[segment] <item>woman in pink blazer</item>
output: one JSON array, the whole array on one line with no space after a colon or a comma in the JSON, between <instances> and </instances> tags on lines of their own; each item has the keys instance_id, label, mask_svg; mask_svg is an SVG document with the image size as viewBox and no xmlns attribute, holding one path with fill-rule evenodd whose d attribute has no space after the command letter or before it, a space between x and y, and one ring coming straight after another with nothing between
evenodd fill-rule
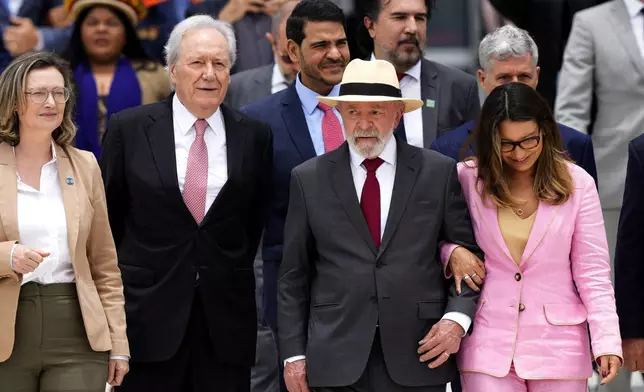
<instances>
[{"instance_id":1,"label":"woman in pink blazer","mask_svg":"<svg viewBox=\"0 0 644 392\"><path fill-rule=\"evenodd\" d=\"M520 83L498 86L485 101L473 139L476 156L458 164L458 173L471 214L478 244L484 250L486 274L470 335L464 338L457 358L464 392L587 392L587 379L592 375L591 354L600 366L604 384L613 379L622 363L621 342L610 273L609 256L599 199L592 177L564 156L558 128L546 102L532 88ZM449 266L462 271L464 266Z\"/></svg>"}]
</instances>

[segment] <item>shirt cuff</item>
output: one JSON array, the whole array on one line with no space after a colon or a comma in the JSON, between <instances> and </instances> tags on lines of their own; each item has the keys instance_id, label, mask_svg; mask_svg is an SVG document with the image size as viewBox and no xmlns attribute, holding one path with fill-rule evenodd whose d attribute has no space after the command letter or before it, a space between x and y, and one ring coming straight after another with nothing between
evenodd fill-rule
<instances>
[{"instance_id":1,"label":"shirt cuff","mask_svg":"<svg viewBox=\"0 0 644 392\"><path fill-rule=\"evenodd\" d=\"M471 318L463 313L457 312L448 312L441 318L446 320L450 320L457 323L463 328L464 332L463 336L466 336L469 329L471 325Z\"/></svg>"},{"instance_id":2,"label":"shirt cuff","mask_svg":"<svg viewBox=\"0 0 644 392\"><path fill-rule=\"evenodd\" d=\"M120 360L129 361L129 357L121 355L110 355L109 358L111 360Z\"/></svg>"},{"instance_id":3,"label":"shirt cuff","mask_svg":"<svg viewBox=\"0 0 644 392\"><path fill-rule=\"evenodd\" d=\"M37 32L38 40L35 47L34 46L34 51L43 51L44 47L44 41L42 31L39 29L37 29Z\"/></svg>"},{"instance_id":4,"label":"shirt cuff","mask_svg":"<svg viewBox=\"0 0 644 392\"><path fill-rule=\"evenodd\" d=\"M294 356L286 359L284 362L284 366L286 366L287 363L291 363L300 360L304 360L305 358L305 356L303 355L297 355L299 356Z\"/></svg>"},{"instance_id":5,"label":"shirt cuff","mask_svg":"<svg viewBox=\"0 0 644 392\"><path fill-rule=\"evenodd\" d=\"M13 258L14 252L16 248L18 245L18 243L16 243L12 246L10 254L10 261L9 263L11 270L15 272L14 268L13 267Z\"/></svg>"}]
</instances>

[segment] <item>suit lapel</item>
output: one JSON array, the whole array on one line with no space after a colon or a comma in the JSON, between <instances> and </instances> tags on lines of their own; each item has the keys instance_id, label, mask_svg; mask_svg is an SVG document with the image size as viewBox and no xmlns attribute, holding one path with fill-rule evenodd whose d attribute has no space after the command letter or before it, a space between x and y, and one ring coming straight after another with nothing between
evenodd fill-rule
<instances>
[{"instance_id":1,"label":"suit lapel","mask_svg":"<svg viewBox=\"0 0 644 392\"><path fill-rule=\"evenodd\" d=\"M225 129L226 141L227 169L227 180L208 210L202 222L202 226L211 218L218 205L222 203L222 199L229 190L242 180L242 170L244 162L246 144L247 132L243 125L241 117L235 112L223 104L220 108L222 114Z\"/></svg>"},{"instance_id":2,"label":"suit lapel","mask_svg":"<svg viewBox=\"0 0 644 392\"><path fill-rule=\"evenodd\" d=\"M167 106L163 106L164 109L150 115L151 120L145 131L155 164L164 189L171 202L177 204L187 218L193 219L191 214L186 206L180 191L178 183L174 134L174 127L172 111L172 104L173 94L165 102Z\"/></svg>"},{"instance_id":3,"label":"suit lapel","mask_svg":"<svg viewBox=\"0 0 644 392\"><path fill-rule=\"evenodd\" d=\"M293 81L282 98L282 115L286 128L289 133L294 144L303 162L317 155L314 148L303 111L301 103L295 87L296 83Z\"/></svg>"},{"instance_id":4,"label":"suit lapel","mask_svg":"<svg viewBox=\"0 0 644 392\"><path fill-rule=\"evenodd\" d=\"M394 234L408 203L409 198L416 183L420 165L420 159L416 150L412 148L406 143L397 138L397 162L393 189L390 207L388 216L378 255L379 257L385 251Z\"/></svg>"},{"instance_id":5,"label":"suit lapel","mask_svg":"<svg viewBox=\"0 0 644 392\"><path fill-rule=\"evenodd\" d=\"M375 255L377 254L377 250L360 206L356 191L350 166L351 165L348 145L345 141L339 148L334 151L327 154L327 161L330 166L329 171L330 178L333 189L340 200L344 210L360 235Z\"/></svg>"},{"instance_id":6,"label":"suit lapel","mask_svg":"<svg viewBox=\"0 0 644 392\"><path fill-rule=\"evenodd\" d=\"M553 205L540 202L536 214L534 223L527 243L524 249L520 265L522 267L539 245L550 227L559 210L562 205Z\"/></svg>"},{"instance_id":7,"label":"suit lapel","mask_svg":"<svg viewBox=\"0 0 644 392\"><path fill-rule=\"evenodd\" d=\"M78 193L81 188L80 179L76 177L72 163L66 152L60 146L56 145L56 149L58 174L62 195L65 212L67 229L67 238L70 255L72 262L76 260L75 255L76 244L78 238L80 221L79 200Z\"/></svg>"},{"instance_id":8,"label":"suit lapel","mask_svg":"<svg viewBox=\"0 0 644 392\"><path fill-rule=\"evenodd\" d=\"M0 215L5 233L8 241L19 241L19 236L17 210L17 174L13 149L8 143L0 143L0 179L2 186L0 186Z\"/></svg>"},{"instance_id":9,"label":"suit lapel","mask_svg":"<svg viewBox=\"0 0 644 392\"><path fill-rule=\"evenodd\" d=\"M644 76L644 59L641 55L631 26L630 17L625 4L621 1L616 1L612 6L612 10L610 18L616 32L618 40L624 47L630 58L635 68Z\"/></svg>"},{"instance_id":10,"label":"suit lapel","mask_svg":"<svg viewBox=\"0 0 644 392\"><path fill-rule=\"evenodd\" d=\"M425 104L422 106L423 130L423 146L428 149L432 142L437 138L438 118L438 113L440 102L438 102L438 94L440 86L440 81L438 77L438 72L433 64L427 60L421 59L421 98ZM434 107L428 107L427 100L434 101Z\"/></svg>"}]
</instances>

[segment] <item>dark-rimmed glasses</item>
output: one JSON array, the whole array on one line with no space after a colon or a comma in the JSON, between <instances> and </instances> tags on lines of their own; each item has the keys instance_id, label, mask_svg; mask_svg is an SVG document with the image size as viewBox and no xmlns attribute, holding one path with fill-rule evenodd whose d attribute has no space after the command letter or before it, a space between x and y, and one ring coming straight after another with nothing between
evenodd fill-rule
<instances>
[{"instance_id":1,"label":"dark-rimmed glasses","mask_svg":"<svg viewBox=\"0 0 644 392\"><path fill-rule=\"evenodd\" d=\"M29 95L31 100L34 104L42 104L46 102L50 94L52 95L55 102L61 104L67 102L70 97L70 93L69 89L65 88L58 88L50 91L43 89L38 89L30 91L25 92L25 94Z\"/></svg>"},{"instance_id":2,"label":"dark-rimmed glasses","mask_svg":"<svg viewBox=\"0 0 644 392\"><path fill-rule=\"evenodd\" d=\"M520 147L524 150L530 150L535 148L540 144L541 134L536 136L528 137L521 140L515 142L509 141L501 141L501 152L508 153L514 151L516 147Z\"/></svg>"}]
</instances>

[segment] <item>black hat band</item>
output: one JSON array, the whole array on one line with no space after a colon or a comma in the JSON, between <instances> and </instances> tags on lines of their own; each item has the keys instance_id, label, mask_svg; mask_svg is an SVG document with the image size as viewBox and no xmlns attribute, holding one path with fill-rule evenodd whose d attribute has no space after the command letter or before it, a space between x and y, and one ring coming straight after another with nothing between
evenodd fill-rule
<instances>
[{"instance_id":1,"label":"black hat band","mask_svg":"<svg viewBox=\"0 0 644 392\"><path fill-rule=\"evenodd\" d=\"M395 98L402 98L401 90L390 85L379 83L347 83L341 85L339 93L340 96L349 95L381 96L387 96Z\"/></svg>"}]
</instances>

